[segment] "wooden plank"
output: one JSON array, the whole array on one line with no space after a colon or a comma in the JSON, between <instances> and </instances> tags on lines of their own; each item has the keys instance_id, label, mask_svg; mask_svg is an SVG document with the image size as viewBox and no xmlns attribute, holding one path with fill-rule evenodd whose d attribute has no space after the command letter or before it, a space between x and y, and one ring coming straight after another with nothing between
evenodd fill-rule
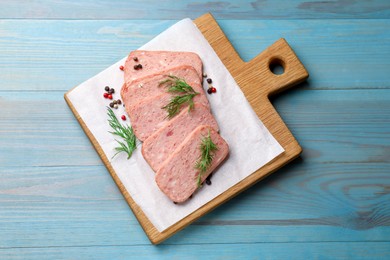
<instances>
[{"instance_id":1,"label":"wooden plank","mask_svg":"<svg viewBox=\"0 0 390 260\"><path fill-rule=\"evenodd\" d=\"M280 171L280 176L270 177L253 189L245 193L242 198L233 200L233 207L239 210L230 209L225 216L220 216L219 220L247 220L280 218L282 212L286 218L290 217L303 219L310 218L310 214L316 213L318 217L324 217L331 212L337 211L341 215L358 209L349 208L349 197L355 198L353 203L358 207L370 204L383 203L382 208L385 214L389 210L386 206L386 200L390 194L385 193L390 181L385 175L389 168L389 163L369 164L365 163L355 164L345 164L339 163L319 164L315 163L307 165L298 160ZM116 203L123 200L118 191L113 187L113 183L107 174L103 166L85 166L64 167L59 166L55 167L0 167L3 181L0 185L2 208L24 210L23 206L14 204L15 202L26 203L32 202L43 203L48 202L50 207L56 207L55 203L60 201L76 207L88 207L88 202L93 207L100 207L99 202ZM323 202L331 198L328 190L320 190L326 183L332 183L336 185L332 192L336 192L343 206L337 209L338 205ZM308 206L298 210L302 202L307 202ZM313 204L324 205L320 208L309 208ZM349 191L348 186L356 187ZM305 188L299 189L300 185L304 185ZM202 221L209 221L206 216ZM376 197L369 196L376 193ZM110 204L101 204L105 207ZM38 212L40 217L45 216Z\"/></svg>"},{"instance_id":2,"label":"wooden plank","mask_svg":"<svg viewBox=\"0 0 390 260\"><path fill-rule=\"evenodd\" d=\"M329 163L334 162L356 163L361 162L390 162L389 149L390 142L388 138L390 126L388 118L390 110L390 94L388 90L339 90L335 91L323 90L305 90L293 89L274 99L274 105L281 116L304 148L302 157L309 162ZM0 104L2 111L0 118L0 153L6 156L0 156L0 165L17 167L22 166L96 165L101 165L101 161L94 150L62 99L62 92L0 92Z\"/></svg>"},{"instance_id":3,"label":"wooden plank","mask_svg":"<svg viewBox=\"0 0 390 260\"><path fill-rule=\"evenodd\" d=\"M390 140L386 137L389 135L390 121L387 115L390 111L388 98L390 94L389 90L364 91L358 94L361 91L344 91L340 90L334 91L298 91L287 93L276 98L274 103L276 108L281 114L286 123L293 129L292 131L304 148L302 156L305 160L327 162L389 162L390 158ZM364 155L359 153L364 151ZM374 112L371 108L378 111Z\"/></svg>"},{"instance_id":4,"label":"wooden plank","mask_svg":"<svg viewBox=\"0 0 390 260\"><path fill-rule=\"evenodd\" d=\"M135 245L119 245L101 246L97 245L88 247L83 246L75 247L26 248L12 248L0 249L0 256L4 259L24 259L28 256L29 259L36 259L41 260L43 256L50 259L130 259L170 259L174 258L187 259L288 259L293 256L300 259L357 259L355 260L365 259L388 260L390 242L385 241L383 242L352 242L334 243L330 242L314 243L260 243L238 244L211 244L173 246L167 245L161 245L157 247L145 245L133 246Z\"/></svg>"},{"instance_id":5,"label":"wooden plank","mask_svg":"<svg viewBox=\"0 0 390 260\"><path fill-rule=\"evenodd\" d=\"M109 246L76 247L32 248L13 248L0 250L0 257L7 259L25 259L26 255L30 259L42 259L42 255L51 259L116 259L132 258L153 259L170 259L174 258L187 259L197 259L202 258L213 259L217 258L226 259L230 259L233 255L235 259L286 259L292 256L302 259L306 258L315 259L354 259L358 260L363 259L388 259L390 242L368 242L364 243L354 242L336 243L324 242L322 243L291 243L287 244L279 243L268 243L234 244L210 245L206 244L200 245L186 245L173 247L162 245L158 247L154 247L145 245L135 246L130 245L126 246L117 246L113 245Z\"/></svg>"},{"instance_id":6,"label":"wooden plank","mask_svg":"<svg viewBox=\"0 0 390 260\"><path fill-rule=\"evenodd\" d=\"M242 0L238 2L233 0L216 1L218 2L204 0L192 1L179 1L170 0L161 2L136 0L125 2L119 0L83 1L64 1L42 0L38 2L25 0L14 1L10 0L2 0L0 7L0 18L13 19L122 19L180 19L184 17L196 18L206 12L212 12L217 19L315 19L329 19L362 18L367 19L390 18L390 5L388 1L384 0L362 1L306 1L302 0L288 1L279 0L275 1L271 4L263 1Z\"/></svg>"},{"instance_id":7,"label":"wooden plank","mask_svg":"<svg viewBox=\"0 0 390 260\"><path fill-rule=\"evenodd\" d=\"M390 231L390 227L381 227L374 229L359 231L336 227L310 225L306 226L252 225L192 225L164 242L160 245L172 245L172 251L176 246L185 245L199 245L206 244L213 245L226 244L227 248L229 244L268 243L312 243L333 242L334 244L346 242L381 242L385 241L389 242L389 237L385 235ZM124 219L114 221L110 219L97 222L79 221L81 220L50 222L10 223L11 227L5 229L5 237L1 239L3 243L0 250L7 248L21 248L28 247L33 248L70 247L122 246L151 245L140 225L132 225ZM205 236L205 230L214 236ZM56 236L63 236L62 239ZM14 232L22 232L18 234Z\"/></svg>"},{"instance_id":8,"label":"wooden plank","mask_svg":"<svg viewBox=\"0 0 390 260\"><path fill-rule=\"evenodd\" d=\"M67 91L70 86L76 86L125 56L132 50L138 48L175 22L171 20L167 21L140 20L130 21L46 21L2 20L0 27L0 74L2 81L0 90L9 91L24 90L51 91L56 90ZM390 26L390 20L365 20L256 20L251 21L221 20L220 25L243 60L248 61L281 37L286 39L309 70L311 76L307 83L299 87L306 89L365 89L390 88L388 73L390 69L390 34L386 32Z\"/></svg>"},{"instance_id":9,"label":"wooden plank","mask_svg":"<svg viewBox=\"0 0 390 260\"><path fill-rule=\"evenodd\" d=\"M204 244L272 242L279 243L284 242L361 241L390 241L390 179L388 178L389 164L310 164L295 162L242 194L228 203L207 215L169 240L164 244ZM28 167L24 168L2 167L0 171L3 180L0 184L1 230L0 247L31 247L117 245L142 245L148 243L147 238L104 168L100 167ZM205 229L214 236L204 236Z\"/></svg>"},{"instance_id":10,"label":"wooden plank","mask_svg":"<svg viewBox=\"0 0 390 260\"><path fill-rule=\"evenodd\" d=\"M384 216L389 214L387 190L390 182L386 175L389 169L389 163L370 164L366 163L347 164L339 163L330 163L322 164L318 163L306 164L298 160L282 169L278 175L271 176L248 191L238 198L229 203L229 207L222 210L226 215L214 214L228 225L228 221L249 220L268 220L287 219L310 219L313 213L319 218L326 218L330 214L351 216L358 212L360 207L367 206L368 211L378 206L382 211L377 212ZM2 181L0 185L0 201L3 210L21 210L30 211L23 207L29 203L36 203L39 211L35 212L38 218L45 217L43 206L47 203L47 211L70 210L73 206L77 209L86 208L105 209L112 203L121 204L123 200L103 166L58 166L56 167L1 167ZM92 217L83 214L73 216L84 220L93 219L105 219L107 215ZM334 226L344 226L348 224L343 219L334 219ZM201 222L206 225L211 224L215 218L204 217ZM366 228L381 223L367 218L368 222ZM331 203L335 193L340 200L337 204ZM323 189L330 183L335 186L333 190ZM390 219L382 218L384 225ZM120 206L120 210L129 210L125 207ZM63 203L62 207L58 207L58 202ZM356 208L350 208L351 202ZM318 225L326 222L317 221ZM259 225L270 224L258 222ZM21 214L22 219L25 214ZM37 219L33 217L31 221ZM27 223L30 218L26 218ZM293 221L289 224L294 225Z\"/></svg>"}]
</instances>

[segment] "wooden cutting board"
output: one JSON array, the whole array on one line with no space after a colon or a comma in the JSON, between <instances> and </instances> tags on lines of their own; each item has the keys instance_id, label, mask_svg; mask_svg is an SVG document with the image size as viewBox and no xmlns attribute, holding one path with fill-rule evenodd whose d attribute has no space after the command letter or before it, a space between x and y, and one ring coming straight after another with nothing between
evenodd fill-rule
<instances>
[{"instance_id":1,"label":"wooden cutting board","mask_svg":"<svg viewBox=\"0 0 390 260\"><path fill-rule=\"evenodd\" d=\"M304 81L308 77L308 73L286 41L281 38L249 62L243 62L211 14L205 14L194 21L197 26L229 71L243 92L259 118L285 150L283 153L267 164L208 203L164 231L160 233L148 219L144 213L127 192L102 149L71 103L65 93L65 99L77 119L98 153L135 215L150 240L154 244L158 244L223 203L235 196L297 157L302 152L301 148L270 102L269 96ZM284 73L276 76L269 68L274 65L281 65L284 69Z\"/></svg>"}]
</instances>

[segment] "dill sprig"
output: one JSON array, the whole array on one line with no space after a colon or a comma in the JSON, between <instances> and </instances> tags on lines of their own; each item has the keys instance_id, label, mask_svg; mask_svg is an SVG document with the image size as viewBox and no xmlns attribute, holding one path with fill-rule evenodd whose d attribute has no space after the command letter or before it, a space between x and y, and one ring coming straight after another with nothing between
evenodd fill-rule
<instances>
[{"instance_id":1,"label":"dill sprig","mask_svg":"<svg viewBox=\"0 0 390 260\"><path fill-rule=\"evenodd\" d=\"M181 105L187 103L188 103L188 109L190 112L193 108L194 106L193 97L197 94L183 94L185 95L173 96L170 100L170 102L166 105L161 108L167 110L168 114L167 117L170 119L180 112Z\"/></svg>"},{"instance_id":2,"label":"dill sprig","mask_svg":"<svg viewBox=\"0 0 390 260\"><path fill-rule=\"evenodd\" d=\"M168 87L167 92L172 93L178 94L171 97L170 102L166 105L161 108L166 110L168 114L167 117L170 119L180 112L180 109L183 104L188 104L188 111L192 110L194 106L193 98L199 94L187 83L184 80L172 75L168 75L167 78L159 83L159 86L163 85Z\"/></svg>"},{"instance_id":3,"label":"dill sprig","mask_svg":"<svg viewBox=\"0 0 390 260\"><path fill-rule=\"evenodd\" d=\"M121 137L124 141L125 142L119 141L116 138L115 141L120 145L114 149L118 152L111 158L114 158L118 153L123 152L127 153L128 157L126 158L129 159L130 158L133 152L137 147L136 142L136 138L133 131L132 127L124 125L123 125L119 122L111 108L107 107L109 119L108 120L109 124L114 131L108 131L112 134Z\"/></svg>"},{"instance_id":4,"label":"dill sprig","mask_svg":"<svg viewBox=\"0 0 390 260\"><path fill-rule=\"evenodd\" d=\"M211 164L214 157L215 153L218 149L217 145L213 142L210 136L210 131L209 131L207 136L203 136L200 146L201 154L200 158L197 161L194 167L200 171L197 177L197 182L198 188L200 188L202 183L202 175L206 172L208 168Z\"/></svg>"}]
</instances>

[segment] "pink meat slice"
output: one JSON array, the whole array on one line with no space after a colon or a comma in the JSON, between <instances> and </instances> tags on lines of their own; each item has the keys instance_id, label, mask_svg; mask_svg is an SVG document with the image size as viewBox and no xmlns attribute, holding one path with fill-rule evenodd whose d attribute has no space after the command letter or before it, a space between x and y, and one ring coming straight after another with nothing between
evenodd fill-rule
<instances>
[{"instance_id":1,"label":"pink meat slice","mask_svg":"<svg viewBox=\"0 0 390 260\"><path fill-rule=\"evenodd\" d=\"M151 76L134 81L131 83L125 83L121 90L121 95L122 99L126 105L131 105L137 103L143 99L147 98L166 92L166 87L160 86L160 82L166 80L168 75L172 75L184 80L194 88L198 88L197 92L204 92L199 79L196 71L193 67L189 66L180 66L169 70L164 71L160 71L160 74L155 74Z\"/></svg>"},{"instance_id":2,"label":"pink meat slice","mask_svg":"<svg viewBox=\"0 0 390 260\"><path fill-rule=\"evenodd\" d=\"M170 95L163 94L158 96L153 97L143 100L135 105L126 107L126 111L130 118L131 123L134 133L139 140L143 141L163 126L169 121L166 110L161 108L168 103L171 97Z\"/></svg>"},{"instance_id":3,"label":"pink meat slice","mask_svg":"<svg viewBox=\"0 0 390 260\"><path fill-rule=\"evenodd\" d=\"M166 124L169 120L167 111L163 107L170 102L171 96L164 93L158 96L156 96L143 100L135 105L126 107L126 111L129 115L132 127L136 136L140 141L144 141L146 139ZM208 104L205 104L204 100L194 97L195 102L199 101L203 103L198 103L200 104L195 106L205 107L208 112L209 109ZM179 111L188 113L188 104L183 104Z\"/></svg>"},{"instance_id":4,"label":"pink meat slice","mask_svg":"<svg viewBox=\"0 0 390 260\"><path fill-rule=\"evenodd\" d=\"M199 104L195 104L194 109L188 112L187 108L168 122L162 127L147 138L142 145L142 155L154 171L157 171L169 156L183 141L194 129L200 125L208 125L216 131L219 131L218 124L206 105Z\"/></svg>"},{"instance_id":5,"label":"pink meat slice","mask_svg":"<svg viewBox=\"0 0 390 260\"><path fill-rule=\"evenodd\" d=\"M164 163L157 172L155 178L157 184L161 191L167 195L172 201L179 203L186 201L197 189L197 178L200 173L195 167L196 162L200 158L201 154L200 146L202 138L210 133L212 141L217 145L218 149L215 153L211 164L207 171L201 175L201 181L203 182L207 177L217 166L221 164L228 154L229 148L225 140L211 127L202 125L196 128L171 155Z\"/></svg>"},{"instance_id":6,"label":"pink meat slice","mask_svg":"<svg viewBox=\"0 0 390 260\"><path fill-rule=\"evenodd\" d=\"M196 70L199 80L202 80L202 62L200 58L196 53L190 52L183 52L161 51L153 51L137 50L131 52L128 57L125 63L124 70L124 77L125 83L131 83L135 80L159 73L162 71L166 70L183 65L187 65L192 66ZM134 66L138 64L142 64L142 69L135 69Z\"/></svg>"}]
</instances>

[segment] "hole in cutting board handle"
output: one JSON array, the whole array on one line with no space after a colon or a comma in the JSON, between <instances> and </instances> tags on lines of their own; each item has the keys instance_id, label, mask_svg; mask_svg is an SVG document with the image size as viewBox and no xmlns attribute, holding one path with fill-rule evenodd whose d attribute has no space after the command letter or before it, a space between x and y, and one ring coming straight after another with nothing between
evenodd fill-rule
<instances>
[{"instance_id":1,"label":"hole in cutting board handle","mask_svg":"<svg viewBox=\"0 0 390 260\"><path fill-rule=\"evenodd\" d=\"M279 58L272 58L269 63L269 66L268 66L271 72L276 75L282 75L285 71L285 64L283 60Z\"/></svg>"}]
</instances>

